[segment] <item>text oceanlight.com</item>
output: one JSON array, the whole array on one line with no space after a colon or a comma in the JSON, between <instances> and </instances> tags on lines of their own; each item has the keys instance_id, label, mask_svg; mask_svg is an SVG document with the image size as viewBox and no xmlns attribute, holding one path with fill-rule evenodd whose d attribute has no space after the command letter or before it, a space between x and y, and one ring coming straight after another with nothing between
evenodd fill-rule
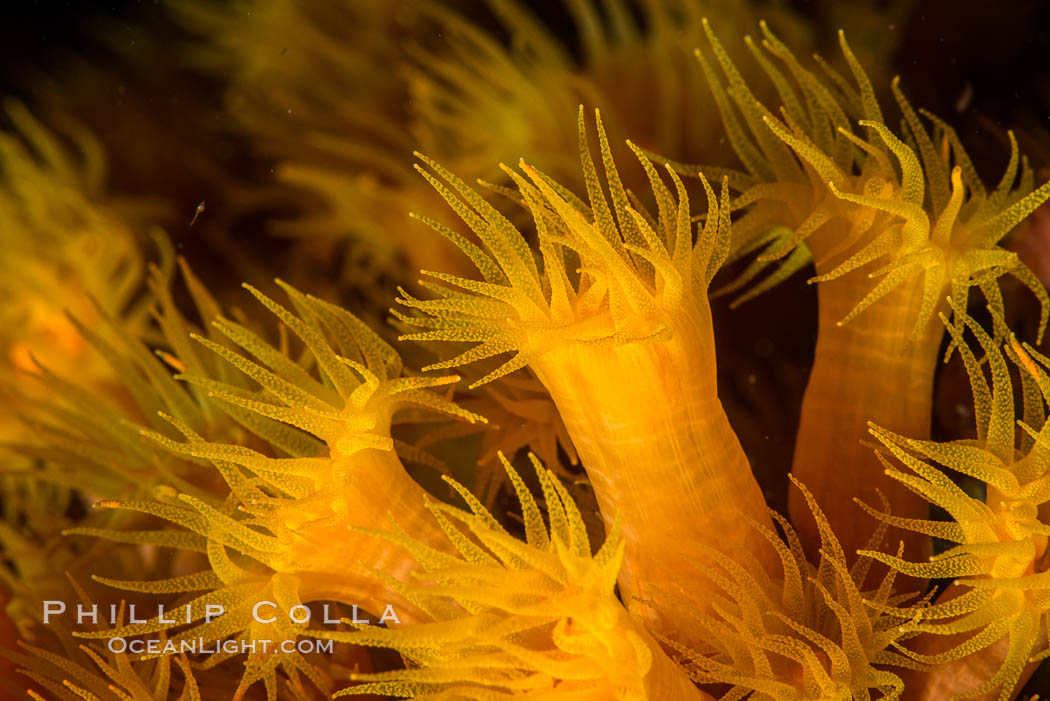
<instances>
[{"instance_id":1,"label":"text oceanlight.com","mask_svg":"<svg viewBox=\"0 0 1050 701\"><path fill-rule=\"evenodd\" d=\"M119 654L127 652L136 655L203 654L266 654L274 652L291 653L331 653L334 649L332 640L316 640L308 638L296 640L287 639L278 641L268 640L230 640L218 641L201 638L176 641L153 639L146 640L115 637L107 640L107 647L111 653Z\"/></svg>"}]
</instances>

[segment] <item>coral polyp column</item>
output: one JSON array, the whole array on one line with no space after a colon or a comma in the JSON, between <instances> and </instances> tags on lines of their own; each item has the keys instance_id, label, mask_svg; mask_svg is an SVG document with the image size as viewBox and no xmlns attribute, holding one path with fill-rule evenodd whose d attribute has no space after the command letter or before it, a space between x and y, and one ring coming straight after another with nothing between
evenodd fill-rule
<instances>
[{"instance_id":1,"label":"coral polyp column","mask_svg":"<svg viewBox=\"0 0 1050 701\"><path fill-rule=\"evenodd\" d=\"M776 572L775 555L753 522L773 528L764 499L716 393L714 348L710 314L705 307L678 314L670 339L653 342L636 342L618 346L575 343L560 345L534 361L533 367L553 397L587 471L607 527L619 517L626 551L619 585L627 603L643 611L652 629L688 645L689 608L707 606L704 553L694 543L716 549L745 565L758 559L769 572Z\"/></svg>"},{"instance_id":2,"label":"coral polyp column","mask_svg":"<svg viewBox=\"0 0 1050 701\"><path fill-rule=\"evenodd\" d=\"M891 503L893 515L925 519L929 508L924 500L900 483L885 476L884 469L870 445L869 421L909 437L929 438L933 381L943 327L939 321L931 321L916 340L910 340L922 295L922 279L900 286L847 324L838 324L871 287L866 275L851 275L820 283L818 338L814 363L804 397L793 462L793 474L813 492L847 554L865 547L878 524L856 507L854 496L881 510L880 491ZM819 547L820 539L813 522L805 517L809 509L797 493L791 492L788 509L806 547ZM923 559L930 554L930 538L916 533L899 532L907 558Z\"/></svg>"}]
</instances>

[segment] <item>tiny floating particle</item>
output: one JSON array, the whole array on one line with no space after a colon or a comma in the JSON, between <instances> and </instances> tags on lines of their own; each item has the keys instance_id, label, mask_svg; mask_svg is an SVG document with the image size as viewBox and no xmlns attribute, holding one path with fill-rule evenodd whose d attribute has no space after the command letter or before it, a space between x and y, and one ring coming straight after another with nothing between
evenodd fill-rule
<instances>
[{"instance_id":1,"label":"tiny floating particle","mask_svg":"<svg viewBox=\"0 0 1050 701\"><path fill-rule=\"evenodd\" d=\"M192 227L200 215L205 211L205 202L201 201L195 209L194 215L188 225Z\"/></svg>"}]
</instances>

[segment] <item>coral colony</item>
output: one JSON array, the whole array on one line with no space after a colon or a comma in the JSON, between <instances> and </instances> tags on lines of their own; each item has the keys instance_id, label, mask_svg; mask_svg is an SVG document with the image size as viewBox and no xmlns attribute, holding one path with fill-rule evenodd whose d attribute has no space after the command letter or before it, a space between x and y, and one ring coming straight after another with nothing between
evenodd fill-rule
<instances>
[{"instance_id":1,"label":"coral colony","mask_svg":"<svg viewBox=\"0 0 1050 701\"><path fill-rule=\"evenodd\" d=\"M103 148L85 127L8 102L0 149L2 492L0 506L0 686L3 698L115 701L370 698L469 699L1014 699L1050 650L1050 359L1039 351L1050 297L1010 245L1049 194L1011 137L1000 180L977 171L952 125L914 104L881 63L877 37L840 32L836 54L810 59L816 30L786 9L742 2L567 0L577 54L516 0L490 0L498 31L443 2L398 3L192 0L173 4L169 20L186 30L186 59L226 80L227 115L302 202L279 227L294 249L344 261L326 289L298 256L269 260L276 283L231 293L212 260L178 256L150 209L109 194ZM739 303L806 281L817 286L816 350L801 406L785 513L770 508L719 396L712 297L729 294ZM935 370L948 359L966 369L974 434L954 443L931 440ZM251 210L245 184L211 195L177 225L206 233L216 200ZM1042 311L1031 335L1013 333L1006 286L1030 290Z\"/></svg>"}]
</instances>

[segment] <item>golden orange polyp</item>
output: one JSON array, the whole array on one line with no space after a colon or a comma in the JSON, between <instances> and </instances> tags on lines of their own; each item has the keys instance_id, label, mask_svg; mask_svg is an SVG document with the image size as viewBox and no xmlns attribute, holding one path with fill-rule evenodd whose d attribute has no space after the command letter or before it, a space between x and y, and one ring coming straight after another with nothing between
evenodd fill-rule
<instances>
[{"instance_id":1,"label":"golden orange polyp","mask_svg":"<svg viewBox=\"0 0 1050 701\"><path fill-rule=\"evenodd\" d=\"M830 82L803 68L791 51L763 24L763 51L752 49L785 105L777 116L757 101L710 27L705 24L713 53L725 77L718 75L699 50L698 55L736 151L750 179L737 203L750 208L736 231L734 257L761 251L740 282L746 282L781 258L780 267L741 300L784 280L812 260L817 272L819 311L817 349L803 404L792 470L811 489L848 551L863 547L870 531L850 506L853 496L875 497L879 489L889 497L896 514L917 519L927 514L922 498L883 474L861 442L866 438L866 423L877 417L909 435L924 438L929 435L933 374L943 330L934 322L949 294L964 304L970 287L979 287L999 316L1004 308L995 278L1010 273L1032 290L1042 305L1043 326L1050 306L1046 292L1016 255L998 245L1004 235L1050 195L1050 183L1033 191L1031 172L1021 161L1012 136L1010 162L996 190L987 192L953 130L931 114L932 131L922 122L894 80L891 88L904 117L901 137L887 127L870 81L840 31L840 45L853 82L826 67ZM906 551L921 559L931 551L927 537L906 532ZM803 525L806 506L795 493L790 498L791 515ZM817 534L805 524L800 529L805 544L814 546ZM778 59L794 83L769 59Z\"/></svg>"},{"instance_id":2,"label":"golden orange polyp","mask_svg":"<svg viewBox=\"0 0 1050 701\"><path fill-rule=\"evenodd\" d=\"M819 285L819 330L816 353L803 404L792 464L794 472L817 496L836 534L848 548L864 547L874 528L873 522L857 515L852 496L874 505L880 502L880 490L900 516L918 516L927 513L923 499L899 483L884 479L882 467L864 440L869 420L910 436L929 436L934 374L943 330L931 323L917 339L912 338L915 308L921 294L921 284L906 284L888 294L878 304L844 326L839 323L862 295L868 281L862 275L824 282ZM906 555L920 560L931 553L930 539L919 534L902 534ZM796 521L805 543L816 543L816 533L807 521ZM804 514L808 509L797 493L790 494L791 514ZM831 465L849 468L849 478Z\"/></svg>"},{"instance_id":3,"label":"golden orange polyp","mask_svg":"<svg viewBox=\"0 0 1050 701\"><path fill-rule=\"evenodd\" d=\"M604 182L590 156L582 107L578 118L582 164L590 208L551 185L546 176L524 164L525 177L508 169L539 228L543 268L539 268L519 230L457 177L433 163L421 171L485 244L485 251L447 232L484 275L485 283L435 274L445 285L432 287L438 299L421 301L403 293L402 303L427 315L402 318L409 324L432 329L405 336L421 340L475 340L479 345L433 368L449 367L511 350L515 356L483 379L488 382L527 363L548 390L589 473L606 526L622 516L626 551L621 584L631 604L642 610L658 632L683 642L695 642L672 610L688 601L703 607L705 580L686 576L662 556L670 547L680 562L689 562L689 543L721 543L728 550L739 549L772 570L775 556L751 522L771 527L764 500L717 396L714 339L706 291L728 248L727 187L723 184L720 203L706 179L702 181L709 213L693 238L688 191L672 171L670 188L649 159L630 143L651 185L659 215L648 215L625 191L600 118L596 117ZM568 275L572 264L579 264L578 276Z\"/></svg>"},{"instance_id":4,"label":"golden orange polyp","mask_svg":"<svg viewBox=\"0 0 1050 701\"><path fill-rule=\"evenodd\" d=\"M761 492L752 475L749 464L717 398L713 340L709 311L698 309L678 314L665 340L600 347L573 342L540 355L531 365L551 394L587 470L598 504L607 523L619 517L626 549L620 583L628 604L637 607L658 631L680 642L694 642L678 608L703 604L705 583L688 564L681 570L675 563L689 563L697 554L690 551L690 543L709 543L726 553L749 552L773 569L774 553L751 522L772 527Z\"/></svg>"},{"instance_id":5,"label":"golden orange polyp","mask_svg":"<svg viewBox=\"0 0 1050 701\"><path fill-rule=\"evenodd\" d=\"M320 634L327 639L397 649L411 664L406 669L354 677L364 683L338 694L377 694L436 693L465 698L525 693L539 697L569 694L574 698L687 701L710 701L711 697L696 687L635 616L626 609L614 592L625 546L616 527L611 528L603 545L595 552L591 546L581 514L555 476L530 455L546 504L542 510L510 463L499 456L522 507L526 541L510 536L483 506L470 502L471 513L433 501L427 506L448 535L448 546L439 554L426 545L402 534L388 536L411 551L421 575L402 581L403 593L426 610L432 620L391 630L373 628L352 633L331 631ZM543 523L544 510L550 525Z\"/></svg>"},{"instance_id":6,"label":"golden orange polyp","mask_svg":"<svg viewBox=\"0 0 1050 701\"><path fill-rule=\"evenodd\" d=\"M183 264L192 310L169 284L176 257L163 238L147 284L140 286L143 256L112 208L99 205L100 150L75 127L63 134L84 152L68 163L63 146L17 106L7 112L18 133L0 137L0 293L12 299L0 338L0 392L13 395L26 438L0 500L0 578L8 616L34 645L11 656L31 682L59 699L308 699L367 694L434 699L600 699L709 701L709 691L757 701L936 698L963 691L1011 698L1046 649L1050 493L1049 360L1011 337L1001 276L1010 274L1037 296L1045 326L1050 296L1002 241L1047 195L1010 135L1009 163L996 188L986 187L950 126L912 108L896 80L871 80L840 32L841 63L797 60L812 44L785 7L761 7L786 25L791 47L770 31L718 41L697 0L572 0L564 7L577 28L553 33L518 0L492 0L482 22L455 13L444 2L314 3L293 0L182 2L176 13L212 41L193 57L227 74L227 107L249 147L268 158L274 180L258 188L233 185L179 221L193 234L223 230L212 217L256 201L297 211L274 228L302 236L288 248L296 262L263 260L232 245L212 268L220 295L225 266L254 275L274 262L306 288L364 291L366 319L384 313L386 277L425 262L422 282L400 293L394 326L433 362L419 373L357 315L278 280L282 302L247 285L264 309L231 307L228 315ZM815 359L801 410L789 503L794 521L768 509L719 399L709 287L727 260L742 262L742 274L719 288L745 302L813 265L819 305ZM934 368L944 326L970 377L977 437L947 444L928 440ZM190 620L129 618L71 630L39 621L40 598L182 604ZM188 662L109 649L106 638L156 634L150 644L202 638L225 649ZM329 656L297 648L238 656L236 643L313 643L316 638L348 647ZM335 605L355 619L318 629L292 614ZM765 398L748 422L784 428L791 409ZM978 288L990 311L990 333L967 316L970 288ZM478 433L483 418L504 426L431 456L424 447ZM728 22L760 8L722 1L709 8ZM903 119L885 118L875 89L888 85ZM73 304L68 324L60 306L83 291L99 298L98 308ZM736 162L690 166L713 157L719 141L733 147ZM545 469L525 447L581 466ZM406 467L410 462L444 473L446 486ZM527 483L512 464L529 458L536 476ZM424 242L406 212L439 233ZM944 576L956 582L938 597L929 581ZM773 338L772 371L788 368ZM927 558L931 538L955 544ZM600 104L590 127L580 102ZM462 376L425 373L463 365ZM272 621L251 615L261 600ZM960 474L984 487L966 492Z\"/></svg>"},{"instance_id":7,"label":"golden orange polyp","mask_svg":"<svg viewBox=\"0 0 1050 701\"><path fill-rule=\"evenodd\" d=\"M277 529L281 551L264 562L276 572L297 575L299 582L299 594L304 601L332 600L360 606L361 610L381 614L387 606L393 604L402 623L419 619L419 611L374 576L374 569L400 580L408 576L412 564L407 551L389 542L351 529L384 529L390 527L390 515L396 514L398 526L413 536L433 546L443 540L424 504L424 490L410 477L393 451L367 449L356 454L349 465L342 465L347 476L332 481L314 495L276 508L271 518L286 527Z\"/></svg>"}]
</instances>

